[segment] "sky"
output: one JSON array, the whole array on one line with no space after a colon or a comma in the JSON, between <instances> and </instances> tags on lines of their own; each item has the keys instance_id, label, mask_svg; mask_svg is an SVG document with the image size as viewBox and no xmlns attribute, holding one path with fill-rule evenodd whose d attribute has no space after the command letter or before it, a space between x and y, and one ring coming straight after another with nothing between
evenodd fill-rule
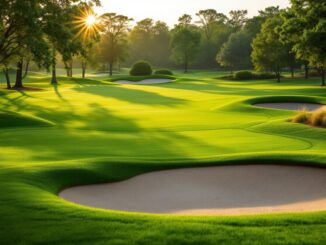
<instances>
[{"instance_id":1,"label":"sky","mask_svg":"<svg viewBox=\"0 0 326 245\"><path fill-rule=\"evenodd\" d=\"M139 21L145 18L151 18L155 20L161 20L166 22L171 27L177 23L179 17L186 13L195 16L195 13L199 10L211 8L215 9L219 12L226 14L228 14L230 10L240 10L247 9L250 17L256 15L258 11L269 6L276 6L278 5L282 8L289 6L289 0L102 0L102 7L96 10L98 13L113 12L131 17L136 21Z\"/></svg>"}]
</instances>

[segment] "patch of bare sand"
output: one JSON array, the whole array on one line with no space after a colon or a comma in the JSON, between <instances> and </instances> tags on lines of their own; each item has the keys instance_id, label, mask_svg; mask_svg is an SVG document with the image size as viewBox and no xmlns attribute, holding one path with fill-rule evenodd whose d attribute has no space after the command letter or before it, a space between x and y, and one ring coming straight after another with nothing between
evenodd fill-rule
<instances>
[{"instance_id":1,"label":"patch of bare sand","mask_svg":"<svg viewBox=\"0 0 326 245\"><path fill-rule=\"evenodd\" d=\"M115 210L161 214L198 215L236 215L315 211L326 210L326 169L322 168L291 166L261 165L249 165L247 166L227 166L170 170L149 173L137 176L125 181L106 184L82 186L67 189L59 193L61 197L72 202L93 207Z\"/></svg>"},{"instance_id":2,"label":"patch of bare sand","mask_svg":"<svg viewBox=\"0 0 326 245\"><path fill-rule=\"evenodd\" d=\"M302 110L304 109L308 111L315 111L323 107L325 105L313 103L307 103L289 102L282 102L280 103L259 103L255 104L255 106L260 107L276 109L291 110Z\"/></svg>"}]
</instances>

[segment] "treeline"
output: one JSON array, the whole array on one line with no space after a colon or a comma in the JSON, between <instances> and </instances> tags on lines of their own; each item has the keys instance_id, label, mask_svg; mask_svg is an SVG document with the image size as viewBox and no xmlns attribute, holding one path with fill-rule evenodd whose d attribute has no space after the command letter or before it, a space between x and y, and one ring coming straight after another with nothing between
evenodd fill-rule
<instances>
[{"instance_id":1,"label":"treeline","mask_svg":"<svg viewBox=\"0 0 326 245\"><path fill-rule=\"evenodd\" d=\"M122 66L129 66L139 60L146 60L157 68L171 67L183 68L186 73L190 65L193 68L209 69L216 68L234 70L256 69L257 71L274 72L280 82L282 70L286 69L294 73L295 68L305 67L306 79L311 68L316 69L321 76L323 85L325 85L326 21L326 2L311 0L292 0L290 8L269 7L262 11L256 16L248 19L247 10L239 10L231 11L228 16L213 9L202 10L198 12L194 18L186 14L180 17L178 22L172 29L164 22L145 19L131 26L132 18L114 13L108 13L96 17L97 22L85 25L85 18L92 14L91 5L87 5L81 1L64 1L66 4L59 4L63 1L30 1L24 6L16 1L5 0L6 4L0 5L2 20L0 47L0 63L6 74L9 67L16 63L17 71L16 86L20 85L17 81L26 74L26 68L30 60L43 68L52 68L52 82L56 83L55 66L60 59L67 71L67 76L72 76L72 66L82 67L82 73L84 78L87 67L92 66L103 72L109 72L112 76L114 68L118 69ZM14 50L11 56L2 60L6 55L2 48L7 46L6 41ZM7 32L11 33L14 28L12 36L6 39ZM81 15L79 23L75 21ZM92 3L99 4L98 0Z\"/></svg>"},{"instance_id":2,"label":"treeline","mask_svg":"<svg viewBox=\"0 0 326 245\"><path fill-rule=\"evenodd\" d=\"M294 75L294 69L305 67L305 77L308 78L310 68L316 69L321 76L323 85L325 85L326 21L326 2L310 0L291 0L291 7L284 9L277 7L270 7L260 11L258 15L248 19L247 10L239 10L231 11L228 16L213 9L202 10L197 13L195 18L186 14L180 17L178 23L171 29L162 21L155 22L151 19L145 19L136 23L135 27L129 28L130 19L123 23L113 19L113 22L104 22L105 27L110 23L117 26L125 26L123 33L113 29L102 32L102 41L98 44L99 54L94 56L94 61L101 61L102 70L106 70L106 62L112 68L113 64L123 64L128 66L139 60L147 60L156 67L183 67L186 73L190 64L194 68L202 68L206 69L215 68L234 70L254 69L264 72L274 72L278 80L280 80L282 70L287 69ZM115 36L118 38L109 38Z\"/></svg>"}]
</instances>

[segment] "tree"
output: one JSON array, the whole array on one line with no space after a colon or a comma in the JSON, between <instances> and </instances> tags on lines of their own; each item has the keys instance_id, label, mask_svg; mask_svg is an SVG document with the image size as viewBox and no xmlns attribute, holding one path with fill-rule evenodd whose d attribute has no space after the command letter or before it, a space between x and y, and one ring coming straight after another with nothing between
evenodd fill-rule
<instances>
[{"instance_id":1,"label":"tree","mask_svg":"<svg viewBox=\"0 0 326 245\"><path fill-rule=\"evenodd\" d=\"M228 18L224 14L220 13L213 9L207 9L205 10L201 10L197 13L198 21L196 21L200 29L203 38L201 43L198 57L197 66L204 67L216 67L216 53L219 51L223 44L228 38L231 32L230 28L226 23Z\"/></svg>"},{"instance_id":2,"label":"tree","mask_svg":"<svg viewBox=\"0 0 326 245\"><path fill-rule=\"evenodd\" d=\"M197 56L198 52L198 47L200 43L201 36L199 32L193 28L180 28L173 33L172 42L171 40L172 57L176 63L183 64L184 64L184 70L185 74L188 70L188 68L189 64L193 62Z\"/></svg>"},{"instance_id":3,"label":"tree","mask_svg":"<svg viewBox=\"0 0 326 245\"><path fill-rule=\"evenodd\" d=\"M4 66L7 83L7 87L11 88L8 72L8 67L10 63L17 62L17 67L15 88L22 88L23 86L22 79L23 81L23 60L25 55L31 56L37 65L47 67L49 63L49 58L48 46L44 37L41 23L42 17L42 1L35 0L31 1L20 1L4 0L0 2L0 15L1 19L0 26L0 65Z\"/></svg>"},{"instance_id":4,"label":"tree","mask_svg":"<svg viewBox=\"0 0 326 245\"><path fill-rule=\"evenodd\" d=\"M257 36L253 41L252 45L253 51L251 57L252 57L252 61L256 69L261 71L266 70L270 70L274 71L277 77L277 81L280 82L280 78L282 69L287 63L287 60L290 54L290 49L280 41L280 35L276 28L282 25L282 20L279 15L274 17L270 18L263 24L261 32Z\"/></svg>"},{"instance_id":5,"label":"tree","mask_svg":"<svg viewBox=\"0 0 326 245\"><path fill-rule=\"evenodd\" d=\"M250 55L251 53L251 43L252 39L246 32L243 31L232 34L227 42L223 46L217 56L217 61L221 66L229 67L233 70L234 69L248 69L251 65Z\"/></svg>"},{"instance_id":6,"label":"tree","mask_svg":"<svg viewBox=\"0 0 326 245\"><path fill-rule=\"evenodd\" d=\"M76 25L76 16L78 15L81 8L84 9L86 4L92 6L93 3L99 6L99 0L91 0L85 3L85 1L79 0L69 1L71 0L44 0L44 5L42 6L43 18L42 17L43 25L43 30L50 44L52 50L51 61L52 76L51 81L52 85L57 83L56 68L56 63L57 53L61 54L64 62L68 62L71 61L73 56L82 53L81 47L82 48L80 36L80 31L84 30ZM84 21L85 26L87 21Z\"/></svg>"},{"instance_id":7,"label":"tree","mask_svg":"<svg viewBox=\"0 0 326 245\"><path fill-rule=\"evenodd\" d=\"M195 22L198 23L203 30L207 41L210 41L214 33L215 29L215 25L221 23L225 23L227 19L227 18L224 14L220 13L217 13L217 11L213 9L208 9L204 10L200 10L196 15L199 17L199 21Z\"/></svg>"},{"instance_id":8,"label":"tree","mask_svg":"<svg viewBox=\"0 0 326 245\"><path fill-rule=\"evenodd\" d=\"M131 31L129 37L129 41L131 49L131 63L133 63L138 60L147 60L152 62L151 55L152 57L151 51L152 53L152 40L151 42L153 31L154 22L151 18L147 18L136 23L136 24Z\"/></svg>"},{"instance_id":9,"label":"tree","mask_svg":"<svg viewBox=\"0 0 326 245\"><path fill-rule=\"evenodd\" d=\"M152 63L156 65L157 66L166 66L170 64L170 46L171 38L170 31L168 26L165 22L157 21L153 27L153 30L151 40L152 46L151 44L152 52Z\"/></svg>"},{"instance_id":10,"label":"tree","mask_svg":"<svg viewBox=\"0 0 326 245\"><path fill-rule=\"evenodd\" d=\"M246 24L247 20L248 20L246 16L247 16L248 12L247 10L232 10L234 11L230 11L229 16L230 14L230 17L228 21L228 23L234 31L238 31Z\"/></svg>"},{"instance_id":11,"label":"tree","mask_svg":"<svg viewBox=\"0 0 326 245\"><path fill-rule=\"evenodd\" d=\"M184 27L189 27L187 26L191 25L192 21L192 19L191 15L185 14L183 15L180 17L179 17L177 26Z\"/></svg>"},{"instance_id":12,"label":"tree","mask_svg":"<svg viewBox=\"0 0 326 245\"><path fill-rule=\"evenodd\" d=\"M289 42L294 42L293 50L298 58L305 60L313 67L317 68L321 76L321 85L326 86L325 78L326 60L326 22L325 18L326 14L326 1L306 0L291 0L292 5L286 14L283 15L284 21L282 28L282 36Z\"/></svg>"},{"instance_id":13,"label":"tree","mask_svg":"<svg viewBox=\"0 0 326 245\"><path fill-rule=\"evenodd\" d=\"M122 56L125 56L125 48L127 47L126 42L127 37L127 33L130 21L133 21L128 16L118 15L114 13L107 13L102 16L102 22L104 27L103 34L106 45L107 52L106 53L106 59L109 64L109 72L111 77L113 74L113 65L120 60L121 60Z\"/></svg>"}]
</instances>

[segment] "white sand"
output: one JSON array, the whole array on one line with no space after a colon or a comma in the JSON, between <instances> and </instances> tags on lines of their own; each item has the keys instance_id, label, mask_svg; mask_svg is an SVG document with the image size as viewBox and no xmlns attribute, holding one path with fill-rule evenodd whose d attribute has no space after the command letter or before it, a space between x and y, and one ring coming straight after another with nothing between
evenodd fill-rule
<instances>
[{"instance_id":1,"label":"white sand","mask_svg":"<svg viewBox=\"0 0 326 245\"><path fill-rule=\"evenodd\" d=\"M172 81L171 79L147 79L140 81L136 82L125 80L121 80L115 81L116 83L123 84L157 84L168 83Z\"/></svg>"},{"instance_id":2,"label":"white sand","mask_svg":"<svg viewBox=\"0 0 326 245\"><path fill-rule=\"evenodd\" d=\"M314 211L326 210L326 169L318 168L291 166L257 165L247 166L228 166L171 170L155 172L140 175L125 181L107 184L93 185L70 188L60 193L61 197L72 202L89 206L114 210L167 214L206 215L229 215L248 214Z\"/></svg>"},{"instance_id":3,"label":"white sand","mask_svg":"<svg viewBox=\"0 0 326 245\"><path fill-rule=\"evenodd\" d=\"M255 106L267 108L279 109L288 110L298 110L305 109L309 111L315 111L323 107L325 105L320 104L310 103L303 103L289 102L285 102L283 103L261 103L255 104Z\"/></svg>"}]
</instances>

